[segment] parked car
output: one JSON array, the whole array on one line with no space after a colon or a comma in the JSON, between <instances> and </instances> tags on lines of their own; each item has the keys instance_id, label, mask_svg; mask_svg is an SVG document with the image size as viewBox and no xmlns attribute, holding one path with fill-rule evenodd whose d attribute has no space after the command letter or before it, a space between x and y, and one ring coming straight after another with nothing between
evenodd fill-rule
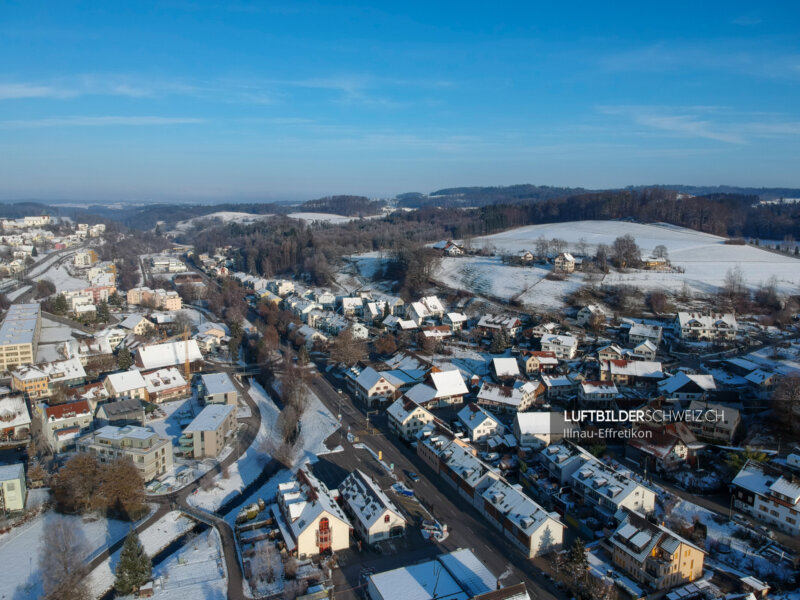
<instances>
[{"instance_id":1,"label":"parked car","mask_svg":"<svg viewBox=\"0 0 800 600\"><path fill-rule=\"evenodd\" d=\"M415 472L411 471L405 471L405 473L409 480L413 482L417 482L419 481L419 477Z\"/></svg>"}]
</instances>

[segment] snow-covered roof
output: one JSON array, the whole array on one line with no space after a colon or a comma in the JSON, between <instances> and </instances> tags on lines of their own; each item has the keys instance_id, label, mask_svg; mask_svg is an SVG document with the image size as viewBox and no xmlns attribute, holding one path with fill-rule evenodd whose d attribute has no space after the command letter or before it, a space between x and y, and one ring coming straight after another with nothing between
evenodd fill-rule
<instances>
[{"instance_id":1,"label":"snow-covered roof","mask_svg":"<svg viewBox=\"0 0 800 600\"><path fill-rule=\"evenodd\" d=\"M127 425L123 427L119 427L111 425L107 425L97 430L93 433L94 439L100 438L114 441L118 441L126 439L148 440L157 435L152 429L148 428L131 425Z\"/></svg>"},{"instance_id":2,"label":"snow-covered roof","mask_svg":"<svg viewBox=\"0 0 800 600\"><path fill-rule=\"evenodd\" d=\"M187 383L180 371L174 367L170 367L143 374L148 392L154 394L186 386Z\"/></svg>"},{"instance_id":3,"label":"snow-covered roof","mask_svg":"<svg viewBox=\"0 0 800 600\"><path fill-rule=\"evenodd\" d=\"M118 324L118 326L129 330L133 330L141 321L146 320L144 316L139 314L131 314Z\"/></svg>"},{"instance_id":4,"label":"snow-covered roof","mask_svg":"<svg viewBox=\"0 0 800 600\"><path fill-rule=\"evenodd\" d=\"M364 368L355 380L356 384L364 390L369 390L383 378L385 380L390 383L388 379L384 377L383 373L377 371L371 367Z\"/></svg>"},{"instance_id":5,"label":"snow-covered roof","mask_svg":"<svg viewBox=\"0 0 800 600\"><path fill-rule=\"evenodd\" d=\"M215 431L235 409L234 405L222 404L210 404L205 406L193 421L184 429L184 433L188 432L205 431Z\"/></svg>"},{"instance_id":6,"label":"snow-covered roof","mask_svg":"<svg viewBox=\"0 0 800 600\"><path fill-rule=\"evenodd\" d=\"M24 479L24 465L21 463L15 463L17 464L0 465L0 482L9 481L15 479Z\"/></svg>"},{"instance_id":7,"label":"snow-covered roof","mask_svg":"<svg viewBox=\"0 0 800 600\"><path fill-rule=\"evenodd\" d=\"M546 345L553 345L569 347L577 347L577 340L574 336L551 334L543 334L540 340L543 348Z\"/></svg>"},{"instance_id":8,"label":"snow-covered roof","mask_svg":"<svg viewBox=\"0 0 800 600\"><path fill-rule=\"evenodd\" d=\"M383 518L387 511L395 514L398 519L405 520L389 498L372 479L360 470L352 471L339 486L339 491L351 511L367 531L379 520Z\"/></svg>"},{"instance_id":9,"label":"snow-covered roof","mask_svg":"<svg viewBox=\"0 0 800 600\"><path fill-rule=\"evenodd\" d=\"M720 314L705 314L689 312L678 312L677 319L681 328L688 327L694 327L706 329L715 328L737 328L736 316L730 313Z\"/></svg>"},{"instance_id":10,"label":"snow-covered roof","mask_svg":"<svg viewBox=\"0 0 800 600\"><path fill-rule=\"evenodd\" d=\"M511 357L492 358L492 366L498 378L499 377L517 377L520 373L519 368L516 358Z\"/></svg>"},{"instance_id":11,"label":"snow-covered roof","mask_svg":"<svg viewBox=\"0 0 800 600\"><path fill-rule=\"evenodd\" d=\"M619 506L621 502L636 490L648 489L624 474L594 459L584 464L572 475L572 480L582 488L587 487L591 489L597 494L615 506Z\"/></svg>"},{"instance_id":12,"label":"snow-covered roof","mask_svg":"<svg viewBox=\"0 0 800 600\"><path fill-rule=\"evenodd\" d=\"M0 429L13 428L31 424L31 419L23 396L9 396L0 399Z\"/></svg>"},{"instance_id":13,"label":"snow-covered roof","mask_svg":"<svg viewBox=\"0 0 800 600\"><path fill-rule=\"evenodd\" d=\"M212 395L219 394L225 394L231 392L235 392L236 388L228 374L223 372L224 373L217 373L203 374L201 377L202 384L206 391L206 394Z\"/></svg>"},{"instance_id":14,"label":"snow-covered roof","mask_svg":"<svg viewBox=\"0 0 800 600\"><path fill-rule=\"evenodd\" d=\"M647 361L617 360L614 359L602 362L602 369L607 370L613 375L658 379L663 378L662 363L655 361Z\"/></svg>"},{"instance_id":15,"label":"snow-covered roof","mask_svg":"<svg viewBox=\"0 0 800 600\"><path fill-rule=\"evenodd\" d=\"M732 481L732 485L746 489L762 496L769 496L776 494L786 497L794 505L800 504L800 484L787 477L778 469L750 459L746 463Z\"/></svg>"},{"instance_id":16,"label":"snow-covered roof","mask_svg":"<svg viewBox=\"0 0 800 600\"><path fill-rule=\"evenodd\" d=\"M738 409L733 408L719 404L711 403L700 400L691 400L689 407L689 411L698 411L711 412L717 415L721 415L722 418L709 419L709 422L713 424L715 428L725 429L732 431L736 428L740 420L740 414Z\"/></svg>"},{"instance_id":17,"label":"snow-covered roof","mask_svg":"<svg viewBox=\"0 0 800 600\"><path fill-rule=\"evenodd\" d=\"M660 547L671 557L682 543L700 552L704 552L694 544L681 537L669 529L656 523L652 523L637 513L628 512L618 529L613 533L610 539L611 544L634 559L638 563L642 563L647 556L651 555L656 547Z\"/></svg>"},{"instance_id":18,"label":"snow-covered roof","mask_svg":"<svg viewBox=\"0 0 800 600\"><path fill-rule=\"evenodd\" d=\"M586 395L601 393L608 394L608 393L617 395L618 391L616 385L611 381L584 381L580 383L582 392Z\"/></svg>"},{"instance_id":19,"label":"snow-covered roof","mask_svg":"<svg viewBox=\"0 0 800 600\"><path fill-rule=\"evenodd\" d=\"M514 407L518 407L522 402L525 396L536 391L536 386L530 382L517 386L505 386L488 382L484 382L479 391L477 397L479 401L503 404Z\"/></svg>"},{"instance_id":20,"label":"snow-covered roof","mask_svg":"<svg viewBox=\"0 0 800 600\"><path fill-rule=\"evenodd\" d=\"M292 533L295 539L322 514L326 513L350 526L350 523L341 508L334 499L325 484L312 475L308 470L302 469L297 472L295 481L278 485L278 499Z\"/></svg>"},{"instance_id":21,"label":"snow-covered roof","mask_svg":"<svg viewBox=\"0 0 800 600\"><path fill-rule=\"evenodd\" d=\"M432 420L433 415L414 401L402 398L399 398L388 407L387 413L399 423L405 423L406 420L411 417L414 412L418 410L421 410L429 415Z\"/></svg>"},{"instance_id":22,"label":"snow-covered roof","mask_svg":"<svg viewBox=\"0 0 800 600\"><path fill-rule=\"evenodd\" d=\"M532 535L540 528L550 522L555 526L564 527L553 514L549 513L519 489L502 480L496 480L481 494L483 498L528 536Z\"/></svg>"},{"instance_id":23,"label":"snow-covered roof","mask_svg":"<svg viewBox=\"0 0 800 600\"><path fill-rule=\"evenodd\" d=\"M145 380L140 371L133 369L131 370L108 375L106 379L113 389L115 393L119 394L147 387Z\"/></svg>"},{"instance_id":24,"label":"snow-covered roof","mask_svg":"<svg viewBox=\"0 0 800 600\"><path fill-rule=\"evenodd\" d=\"M399 568L369 576L370 586L375 589L381 598L396 600L433 600L437 598L445 598L449 600L469 600L470 596L464 591L447 571L443 569L438 559Z\"/></svg>"},{"instance_id":25,"label":"snow-covered roof","mask_svg":"<svg viewBox=\"0 0 800 600\"><path fill-rule=\"evenodd\" d=\"M663 381L658 384L659 390L665 394L672 394L679 390L688 384L692 383L698 386L701 390L706 391L716 390L716 384L713 375L703 374L688 374L680 370L679 372Z\"/></svg>"},{"instance_id":26,"label":"snow-covered roof","mask_svg":"<svg viewBox=\"0 0 800 600\"><path fill-rule=\"evenodd\" d=\"M203 360L203 356L199 348L196 340L191 339L187 341L182 341L169 342L145 346L138 349L138 358L141 364L144 369L157 369L163 367L181 364L187 359L187 348L188 350L188 360L191 362Z\"/></svg>"},{"instance_id":27,"label":"snow-covered roof","mask_svg":"<svg viewBox=\"0 0 800 600\"><path fill-rule=\"evenodd\" d=\"M503 427L499 420L490 413L474 403L472 403L463 407L458 413L458 418L465 426L471 435L474 430L478 427L485 424L493 426L497 429L502 429Z\"/></svg>"},{"instance_id":28,"label":"snow-covered roof","mask_svg":"<svg viewBox=\"0 0 800 600\"><path fill-rule=\"evenodd\" d=\"M548 434L552 433L551 412L522 412L516 414L515 421L518 429L521 435L535 435Z\"/></svg>"}]
</instances>

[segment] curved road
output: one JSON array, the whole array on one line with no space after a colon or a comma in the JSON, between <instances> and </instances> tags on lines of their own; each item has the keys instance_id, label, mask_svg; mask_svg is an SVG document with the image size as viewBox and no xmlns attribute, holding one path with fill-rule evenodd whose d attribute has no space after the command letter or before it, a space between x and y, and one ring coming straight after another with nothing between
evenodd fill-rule
<instances>
[{"instance_id":1,"label":"curved road","mask_svg":"<svg viewBox=\"0 0 800 600\"><path fill-rule=\"evenodd\" d=\"M177 491L157 496L148 496L148 501L159 504L156 511L135 527L137 533L141 533L156 522L164 515L173 510L180 510L197 520L202 521L215 528L219 533L226 566L228 582L227 598L234 600L249 600L243 592L243 573L236 549L234 532L230 525L219 515L195 508L188 503L188 498L206 482L210 482L224 468L234 463L245 453L257 434L261 424L261 416L257 405L235 381L243 399L250 409L251 417L238 419L245 424L236 433L239 439L238 452L233 452L220 463L189 485ZM123 545L124 538L113 544L89 562L89 569L93 570ZM264 471L269 472L276 468L271 462L265 466ZM228 502L228 513L237 504ZM249 486L243 490L242 495L248 493Z\"/></svg>"}]
</instances>

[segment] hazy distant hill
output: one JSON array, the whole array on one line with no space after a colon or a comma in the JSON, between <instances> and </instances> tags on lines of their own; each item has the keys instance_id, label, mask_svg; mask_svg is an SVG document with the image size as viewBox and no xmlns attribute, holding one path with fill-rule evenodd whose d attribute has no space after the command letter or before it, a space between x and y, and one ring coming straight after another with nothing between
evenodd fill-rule
<instances>
[{"instance_id":1,"label":"hazy distant hill","mask_svg":"<svg viewBox=\"0 0 800 600\"><path fill-rule=\"evenodd\" d=\"M373 201L368 198L362 196L342 195L336 195L305 202L299 207L305 212L317 212L335 214L345 216L367 216L380 214L382 209L387 204L383 201Z\"/></svg>"},{"instance_id":2,"label":"hazy distant hill","mask_svg":"<svg viewBox=\"0 0 800 600\"><path fill-rule=\"evenodd\" d=\"M560 197L584 193L589 191L583 188L574 188L543 186L537 186L529 184L489 187L460 187L440 189L428 195L417 193L405 193L397 196L399 206L407 208L419 208L428 206L449 207L476 207L494 204L515 204L542 201Z\"/></svg>"},{"instance_id":3,"label":"hazy distant hill","mask_svg":"<svg viewBox=\"0 0 800 600\"><path fill-rule=\"evenodd\" d=\"M727 194L751 196L758 196L760 200L772 200L782 198L800 198L800 189L796 188L764 188L728 186L723 185L717 186L694 186L678 184L674 185L630 186L625 189L637 189L656 188L669 189L697 196L701 195L705 196L717 194Z\"/></svg>"}]
</instances>

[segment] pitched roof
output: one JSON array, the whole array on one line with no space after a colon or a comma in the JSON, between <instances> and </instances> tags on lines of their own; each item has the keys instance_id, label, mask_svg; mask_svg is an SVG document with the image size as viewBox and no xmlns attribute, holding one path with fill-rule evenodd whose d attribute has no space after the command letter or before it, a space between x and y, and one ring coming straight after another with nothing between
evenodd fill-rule
<instances>
[{"instance_id":1,"label":"pitched roof","mask_svg":"<svg viewBox=\"0 0 800 600\"><path fill-rule=\"evenodd\" d=\"M45 408L45 415L49 421L75 417L76 416L91 415L91 411L87 400L78 400L78 401L49 406Z\"/></svg>"}]
</instances>

